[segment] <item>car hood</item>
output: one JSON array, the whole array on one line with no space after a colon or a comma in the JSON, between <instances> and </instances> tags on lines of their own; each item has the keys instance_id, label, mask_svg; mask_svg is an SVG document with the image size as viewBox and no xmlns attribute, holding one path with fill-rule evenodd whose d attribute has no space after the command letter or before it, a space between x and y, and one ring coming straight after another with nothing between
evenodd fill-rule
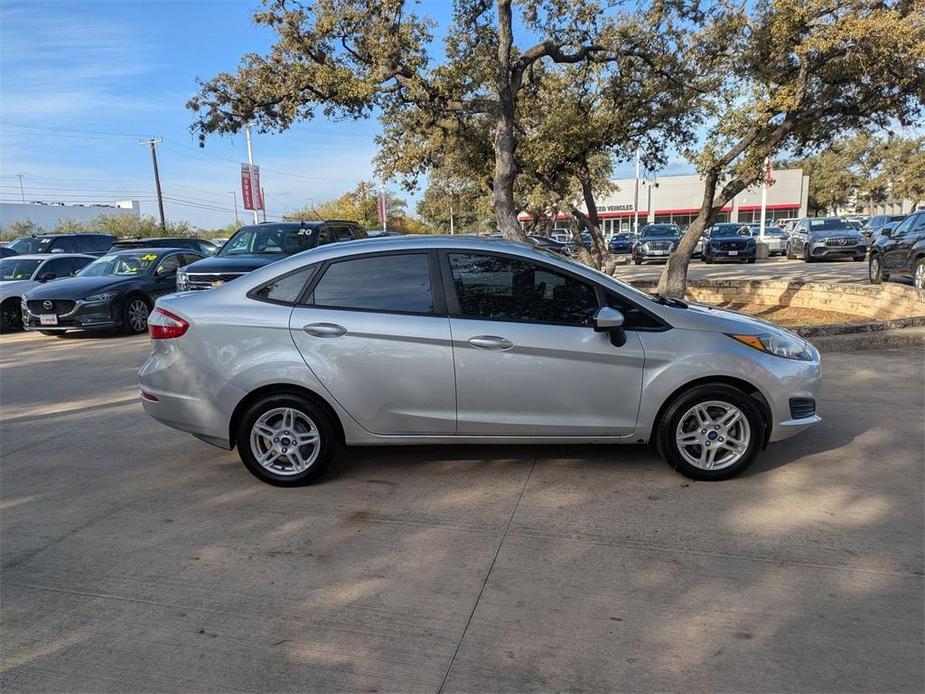
<instances>
[{"instance_id":1,"label":"car hood","mask_svg":"<svg viewBox=\"0 0 925 694\"><path fill-rule=\"evenodd\" d=\"M39 284L37 281L28 279L22 280L13 280L0 282L0 301L13 296L20 296L29 289Z\"/></svg>"},{"instance_id":2,"label":"car hood","mask_svg":"<svg viewBox=\"0 0 925 694\"><path fill-rule=\"evenodd\" d=\"M654 241L668 241L677 242L681 239L679 237L671 235L654 235L652 236L640 237L638 241L640 243L644 243Z\"/></svg>"},{"instance_id":3,"label":"car hood","mask_svg":"<svg viewBox=\"0 0 925 694\"><path fill-rule=\"evenodd\" d=\"M55 280L39 285L28 292L28 299L42 299L46 298L63 299L81 299L87 296L105 291L117 290L136 281L143 276L131 277L119 277L111 275L101 275L103 276L74 277Z\"/></svg>"},{"instance_id":4,"label":"car hood","mask_svg":"<svg viewBox=\"0 0 925 694\"><path fill-rule=\"evenodd\" d=\"M728 333L753 334L764 332L770 332L802 338L773 323L754 316L733 310L697 303L689 303L687 309L673 308L668 318L670 323L676 328Z\"/></svg>"},{"instance_id":5,"label":"car hood","mask_svg":"<svg viewBox=\"0 0 925 694\"><path fill-rule=\"evenodd\" d=\"M243 254L230 256L211 256L185 266L182 272L193 273L246 273L273 263L290 256L278 254Z\"/></svg>"}]
</instances>

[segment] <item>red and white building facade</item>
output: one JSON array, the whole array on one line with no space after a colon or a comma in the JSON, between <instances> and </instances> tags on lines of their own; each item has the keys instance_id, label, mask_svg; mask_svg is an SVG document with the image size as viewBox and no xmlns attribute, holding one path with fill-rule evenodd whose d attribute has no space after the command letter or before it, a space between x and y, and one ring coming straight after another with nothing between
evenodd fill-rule
<instances>
[{"instance_id":1,"label":"red and white building facade","mask_svg":"<svg viewBox=\"0 0 925 694\"><path fill-rule=\"evenodd\" d=\"M655 181L639 181L639 228L648 223L676 223L683 231L697 215L704 193L703 180L697 175L663 176ZM802 169L773 170L773 182L767 189L766 217L769 221L788 218L799 218L807 215L808 176L803 175ZM636 179L614 180L614 191L599 197L597 201L602 230L606 235L623 231L632 231L636 212L634 206ZM761 186L753 186L740 193L721 213L717 221L750 222L760 218ZM554 225L558 228L568 229L568 216L559 214ZM522 226L531 219L529 215L519 215Z\"/></svg>"}]
</instances>

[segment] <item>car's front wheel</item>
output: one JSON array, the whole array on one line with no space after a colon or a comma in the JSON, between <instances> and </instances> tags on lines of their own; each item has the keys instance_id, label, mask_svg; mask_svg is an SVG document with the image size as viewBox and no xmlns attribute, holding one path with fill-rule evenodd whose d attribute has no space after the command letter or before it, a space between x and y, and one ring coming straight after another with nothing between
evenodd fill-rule
<instances>
[{"instance_id":1,"label":"car's front wheel","mask_svg":"<svg viewBox=\"0 0 925 694\"><path fill-rule=\"evenodd\" d=\"M689 478L708 481L728 479L739 474L752 463L760 449L764 431L764 425L760 410L752 398L736 388L723 384L697 386L679 396L668 406L662 417L656 435L657 448L662 457L679 472Z\"/></svg>"},{"instance_id":2,"label":"car's front wheel","mask_svg":"<svg viewBox=\"0 0 925 694\"><path fill-rule=\"evenodd\" d=\"M312 483L329 468L336 455L338 444L333 425L325 412L308 399L296 394L275 394L259 400L250 406L242 418L237 432L236 441L241 460L250 472L260 480L276 486L298 486Z\"/></svg>"},{"instance_id":3,"label":"car's front wheel","mask_svg":"<svg viewBox=\"0 0 925 694\"><path fill-rule=\"evenodd\" d=\"M22 330L23 326L22 317L22 313L19 296L5 300L0 307L0 333L4 333Z\"/></svg>"},{"instance_id":4,"label":"car's front wheel","mask_svg":"<svg viewBox=\"0 0 925 694\"><path fill-rule=\"evenodd\" d=\"M130 297L125 306L123 320L123 330L128 334L139 334L147 330L147 323L150 311L147 301L140 297Z\"/></svg>"}]
</instances>

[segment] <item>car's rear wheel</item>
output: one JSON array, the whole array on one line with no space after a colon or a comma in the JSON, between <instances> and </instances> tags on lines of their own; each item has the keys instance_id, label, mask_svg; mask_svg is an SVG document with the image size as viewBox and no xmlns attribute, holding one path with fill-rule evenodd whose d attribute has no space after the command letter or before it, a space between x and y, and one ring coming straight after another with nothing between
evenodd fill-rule
<instances>
[{"instance_id":1,"label":"car's rear wheel","mask_svg":"<svg viewBox=\"0 0 925 694\"><path fill-rule=\"evenodd\" d=\"M879 255L872 255L870 258L868 271L870 284L878 284L889 279L889 274L883 272L882 264Z\"/></svg>"},{"instance_id":2,"label":"car's rear wheel","mask_svg":"<svg viewBox=\"0 0 925 694\"><path fill-rule=\"evenodd\" d=\"M149 306L146 300L137 296L128 298L123 313L123 330L128 334L139 334L147 330L147 323L150 312Z\"/></svg>"},{"instance_id":3,"label":"car's rear wheel","mask_svg":"<svg viewBox=\"0 0 925 694\"><path fill-rule=\"evenodd\" d=\"M913 283L915 288L920 289L925 289L925 258L920 258L915 262L913 276Z\"/></svg>"},{"instance_id":4,"label":"car's rear wheel","mask_svg":"<svg viewBox=\"0 0 925 694\"><path fill-rule=\"evenodd\" d=\"M708 481L728 479L739 474L752 463L760 449L763 438L764 425L760 410L752 398L736 388L723 384L697 386L680 395L668 407L662 416L656 436L657 448L664 459L679 472L689 478Z\"/></svg>"},{"instance_id":5,"label":"car's rear wheel","mask_svg":"<svg viewBox=\"0 0 925 694\"><path fill-rule=\"evenodd\" d=\"M0 333L4 333L22 330L23 326L22 319L22 311L19 298L15 297L4 301L0 307Z\"/></svg>"},{"instance_id":6,"label":"car's rear wheel","mask_svg":"<svg viewBox=\"0 0 925 694\"><path fill-rule=\"evenodd\" d=\"M338 444L334 428L327 414L308 399L295 394L276 394L262 399L250 406L242 418L236 437L237 446L242 462L253 475L265 482L279 486L298 486L308 484L319 478L330 466L336 455Z\"/></svg>"}]
</instances>

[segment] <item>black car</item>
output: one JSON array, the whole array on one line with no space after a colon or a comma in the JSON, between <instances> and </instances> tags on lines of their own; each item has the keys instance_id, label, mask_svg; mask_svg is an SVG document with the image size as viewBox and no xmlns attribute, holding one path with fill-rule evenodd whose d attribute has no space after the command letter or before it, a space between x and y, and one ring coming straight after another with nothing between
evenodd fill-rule
<instances>
[{"instance_id":1,"label":"black car","mask_svg":"<svg viewBox=\"0 0 925 694\"><path fill-rule=\"evenodd\" d=\"M0 248L0 258L4 258L19 255L15 250L5 246Z\"/></svg>"},{"instance_id":2,"label":"black car","mask_svg":"<svg viewBox=\"0 0 925 694\"><path fill-rule=\"evenodd\" d=\"M757 242L746 225L734 222L716 224L705 232L705 238L702 255L703 263L712 263L721 259L735 260L741 262L754 263L756 259Z\"/></svg>"},{"instance_id":3,"label":"black car","mask_svg":"<svg viewBox=\"0 0 925 694\"><path fill-rule=\"evenodd\" d=\"M680 228L676 224L664 223L655 223L645 225L632 248L632 257L635 264L639 265L646 261L654 261L667 262L667 258L676 247L681 236Z\"/></svg>"},{"instance_id":4,"label":"black car","mask_svg":"<svg viewBox=\"0 0 925 694\"><path fill-rule=\"evenodd\" d=\"M867 238L871 242L875 241L879 235L880 230L889 223L894 222L900 222L907 216L903 214L884 215L874 215L869 218L866 223L862 225L861 231Z\"/></svg>"},{"instance_id":5,"label":"black car","mask_svg":"<svg viewBox=\"0 0 925 694\"><path fill-rule=\"evenodd\" d=\"M30 290L23 297L23 323L26 330L36 330L46 334L60 334L70 330L94 331L120 329L129 334L141 333L147 329L147 319L157 297L175 291L176 277L179 268L202 259L203 255L195 251L157 248L115 251L100 258L88 265L74 277L55 281Z\"/></svg>"},{"instance_id":6,"label":"black car","mask_svg":"<svg viewBox=\"0 0 925 694\"><path fill-rule=\"evenodd\" d=\"M925 209L908 215L891 233L882 233L874 242L870 249L869 270L870 281L876 284L888 279L893 275L911 277L916 288L925 290Z\"/></svg>"},{"instance_id":7,"label":"black car","mask_svg":"<svg viewBox=\"0 0 925 694\"><path fill-rule=\"evenodd\" d=\"M546 251L551 251L560 255L572 255L572 250L567 243L562 243L546 236L541 236L538 234L532 234L526 238L534 245Z\"/></svg>"},{"instance_id":8,"label":"black car","mask_svg":"<svg viewBox=\"0 0 925 694\"><path fill-rule=\"evenodd\" d=\"M634 241L634 235L629 232L621 232L615 234L612 236L608 245L609 251L613 254L625 255L631 253Z\"/></svg>"},{"instance_id":9,"label":"black car","mask_svg":"<svg viewBox=\"0 0 925 694\"><path fill-rule=\"evenodd\" d=\"M826 218L802 218L794 227L787 242L786 255L789 259L801 258L806 262L844 258L850 258L857 262L865 261L867 251L867 239L845 220L838 217L828 217Z\"/></svg>"},{"instance_id":10,"label":"black car","mask_svg":"<svg viewBox=\"0 0 925 694\"><path fill-rule=\"evenodd\" d=\"M108 251L116 239L115 235L99 233L73 233L69 234L55 234L35 235L17 238L8 247L21 255L30 254L59 253L76 253L95 256L99 257Z\"/></svg>"},{"instance_id":11,"label":"black car","mask_svg":"<svg viewBox=\"0 0 925 694\"><path fill-rule=\"evenodd\" d=\"M356 222L336 220L268 223L242 227L223 245L217 254L186 267L177 277L177 291L208 289L222 284L285 257L329 243L368 238L366 230Z\"/></svg>"},{"instance_id":12,"label":"black car","mask_svg":"<svg viewBox=\"0 0 925 694\"><path fill-rule=\"evenodd\" d=\"M113 243L112 249L149 248L172 248L193 250L200 253L204 256L212 256L218 252L219 246L207 240L189 237L157 237L153 238L119 239Z\"/></svg>"}]
</instances>

